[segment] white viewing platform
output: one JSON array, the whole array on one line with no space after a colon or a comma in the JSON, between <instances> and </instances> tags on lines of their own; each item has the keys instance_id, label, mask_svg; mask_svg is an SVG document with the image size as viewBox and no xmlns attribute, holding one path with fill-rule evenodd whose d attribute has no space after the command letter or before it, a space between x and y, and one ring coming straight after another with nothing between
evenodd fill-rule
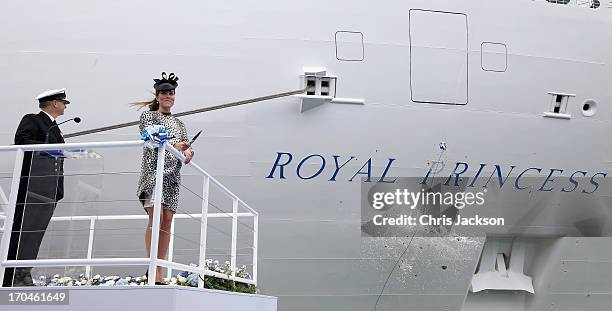
<instances>
[{"instance_id":1,"label":"white viewing platform","mask_svg":"<svg viewBox=\"0 0 612 311\"><path fill-rule=\"evenodd\" d=\"M8 259L10 236L16 231L12 231L24 156L26 151L52 151L67 159L67 151L78 150L85 155L91 154L90 149L102 150L132 148L141 149L146 144L142 141L106 142L0 146L0 157L7 152L14 152L15 158L9 196L0 186L0 231L2 235L0 242L0 282L7 267L24 267L62 269L67 267L83 269L83 275L91 281L94 268L111 267L118 270L117 275L129 276L149 270L148 285L43 286L0 287L0 310L165 310L210 310L277 311L277 298L258 294L250 294L204 288L204 277L220 279L257 287L258 213L241 199L193 161L183 167L194 173L189 180L202 182L190 191L196 200L192 210L178 210L173 219L170 231L168 257L163 259L156 256L160 232L161 200L154 199L150 254L130 257L110 256L96 256L94 244L100 230L100 224L115 221L145 221L148 215L96 214L105 210L74 209L88 213L53 217L50 222L77 224L85 222L86 242L74 256L65 255L47 258L30 259ZM157 157L154 198L162 198L165 159L167 150L182 162L185 156L167 143L156 147ZM173 271L184 271L199 276L199 281L191 286L165 285L154 285L157 272L156 266L167 268L167 278L171 279ZM229 230L223 248L210 246L209 231L224 233L220 228L209 225L209 220L224 219ZM182 232L182 237L174 233L174 220L188 222L195 230ZM227 260L225 266L218 266L206 257L212 248L216 256L224 256ZM79 175L77 163L65 161L63 166L77 172L63 175L66 179ZM183 253L175 257L175 237L181 238ZM49 302L47 297L61 293L66 300ZM112 243L120 244L130 240L131 236L123 236ZM65 194L77 193L81 190L66 187ZM81 174L96 176L102 172L87 171ZM209 197L221 196L214 205ZM91 202L105 202L97 195ZM72 161L85 161L87 157L77 157ZM239 242L246 246L237 251ZM110 228L116 234L121 228ZM33 274L31 278L38 281L38 276ZM95 193L104 193L100 187ZM239 232L244 239L238 241ZM209 213L209 207L217 211ZM62 227L57 227L56 231L61 232Z\"/></svg>"},{"instance_id":2,"label":"white viewing platform","mask_svg":"<svg viewBox=\"0 0 612 311\"><path fill-rule=\"evenodd\" d=\"M80 310L97 311L120 310L159 310L168 311L191 310L228 310L251 311L277 311L277 298L263 295L238 293L182 286L96 286L94 287L28 287L0 288L0 295L4 304L0 306L0 310L6 311L29 310ZM5 303L9 293L17 293L21 291L30 291L32 290L42 293L53 291L64 290L68 292L67 298L68 302L63 305L54 304L30 303L16 302L12 304Z\"/></svg>"}]
</instances>

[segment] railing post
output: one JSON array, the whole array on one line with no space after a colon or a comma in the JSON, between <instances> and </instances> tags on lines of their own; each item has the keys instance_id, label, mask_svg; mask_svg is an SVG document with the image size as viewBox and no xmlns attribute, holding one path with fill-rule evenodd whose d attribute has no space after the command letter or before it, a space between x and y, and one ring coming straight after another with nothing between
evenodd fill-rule
<instances>
[{"instance_id":1,"label":"railing post","mask_svg":"<svg viewBox=\"0 0 612 311\"><path fill-rule=\"evenodd\" d=\"M257 265L258 255L257 257L258 251L258 216L256 213L254 216L254 221L253 246L253 261L252 274L253 272L252 278L256 285L257 283Z\"/></svg>"},{"instance_id":2,"label":"railing post","mask_svg":"<svg viewBox=\"0 0 612 311\"><path fill-rule=\"evenodd\" d=\"M169 245L168 252L168 261L172 262L173 260L174 237L175 223L175 218L173 217L171 222L170 235ZM173 270L170 266L167 269L167 279L171 279Z\"/></svg>"},{"instance_id":3,"label":"railing post","mask_svg":"<svg viewBox=\"0 0 612 311\"><path fill-rule=\"evenodd\" d=\"M9 198L9 203L6 209L6 218L4 224L4 230L0 244L0 281L3 281L5 272L5 266L2 264L7 260L12 229L14 218L21 175L22 165L23 167L24 152L21 148L16 151L15 161L12 179L11 190Z\"/></svg>"},{"instance_id":4,"label":"railing post","mask_svg":"<svg viewBox=\"0 0 612 311\"><path fill-rule=\"evenodd\" d=\"M94 231L95 233L95 223L96 219L91 217L90 221L89 236L88 244L87 259L92 259L93 253ZM86 274L87 279L90 279L91 273L91 267L92 266L88 265L86 267L86 271L85 276Z\"/></svg>"},{"instance_id":5,"label":"railing post","mask_svg":"<svg viewBox=\"0 0 612 311\"><path fill-rule=\"evenodd\" d=\"M199 265L201 267L206 267L206 255L207 233L208 212L209 204L210 183L210 179L208 176L204 176L203 190L202 194L203 200L202 199L201 220L200 242ZM202 278L199 278L198 283L198 288L203 288L204 284Z\"/></svg>"},{"instance_id":6,"label":"railing post","mask_svg":"<svg viewBox=\"0 0 612 311\"><path fill-rule=\"evenodd\" d=\"M159 241L160 217L162 209L161 205L162 201L163 185L163 177L165 158L165 145L164 145L157 148L157 161L155 185L153 199L154 197L153 219L150 252L150 261L148 271L148 285L155 285L157 262L158 245Z\"/></svg>"},{"instance_id":7,"label":"railing post","mask_svg":"<svg viewBox=\"0 0 612 311\"><path fill-rule=\"evenodd\" d=\"M237 233L237 222L238 202L237 198L233 198L232 222L232 230L231 253L231 267L232 271L231 275L236 277L236 255Z\"/></svg>"}]
</instances>

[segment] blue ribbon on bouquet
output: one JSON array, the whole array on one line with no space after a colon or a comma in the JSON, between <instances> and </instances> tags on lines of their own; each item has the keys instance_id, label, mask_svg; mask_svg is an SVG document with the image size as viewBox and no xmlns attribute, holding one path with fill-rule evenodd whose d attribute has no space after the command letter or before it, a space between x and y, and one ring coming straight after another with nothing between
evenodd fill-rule
<instances>
[{"instance_id":1,"label":"blue ribbon on bouquet","mask_svg":"<svg viewBox=\"0 0 612 311\"><path fill-rule=\"evenodd\" d=\"M167 128L161 125L150 125L143 129L141 136L141 140L145 141L146 146L153 149L161 146L167 141L176 137L170 135Z\"/></svg>"}]
</instances>

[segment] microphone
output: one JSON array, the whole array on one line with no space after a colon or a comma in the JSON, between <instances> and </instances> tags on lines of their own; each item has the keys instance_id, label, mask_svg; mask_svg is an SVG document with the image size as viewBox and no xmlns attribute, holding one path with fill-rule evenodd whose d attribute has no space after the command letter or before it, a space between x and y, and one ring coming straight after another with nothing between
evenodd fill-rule
<instances>
[{"instance_id":1,"label":"microphone","mask_svg":"<svg viewBox=\"0 0 612 311\"><path fill-rule=\"evenodd\" d=\"M81 118L79 117L74 117L76 118L69 119L65 121L59 123L52 126L47 130L45 139L45 143L48 143L49 139L50 132L53 128L57 127L62 124L72 121L76 122L74 123L79 123L81 122Z\"/></svg>"}]
</instances>

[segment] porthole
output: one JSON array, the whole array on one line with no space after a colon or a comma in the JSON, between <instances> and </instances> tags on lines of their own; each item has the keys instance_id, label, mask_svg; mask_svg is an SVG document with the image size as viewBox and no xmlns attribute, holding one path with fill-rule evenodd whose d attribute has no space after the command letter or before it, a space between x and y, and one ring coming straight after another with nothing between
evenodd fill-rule
<instances>
[{"instance_id":1,"label":"porthole","mask_svg":"<svg viewBox=\"0 0 612 311\"><path fill-rule=\"evenodd\" d=\"M582 114L587 117L591 117L591 116L595 115L595 114L597 110L597 102L591 99L587 99L583 104L582 109Z\"/></svg>"}]
</instances>

